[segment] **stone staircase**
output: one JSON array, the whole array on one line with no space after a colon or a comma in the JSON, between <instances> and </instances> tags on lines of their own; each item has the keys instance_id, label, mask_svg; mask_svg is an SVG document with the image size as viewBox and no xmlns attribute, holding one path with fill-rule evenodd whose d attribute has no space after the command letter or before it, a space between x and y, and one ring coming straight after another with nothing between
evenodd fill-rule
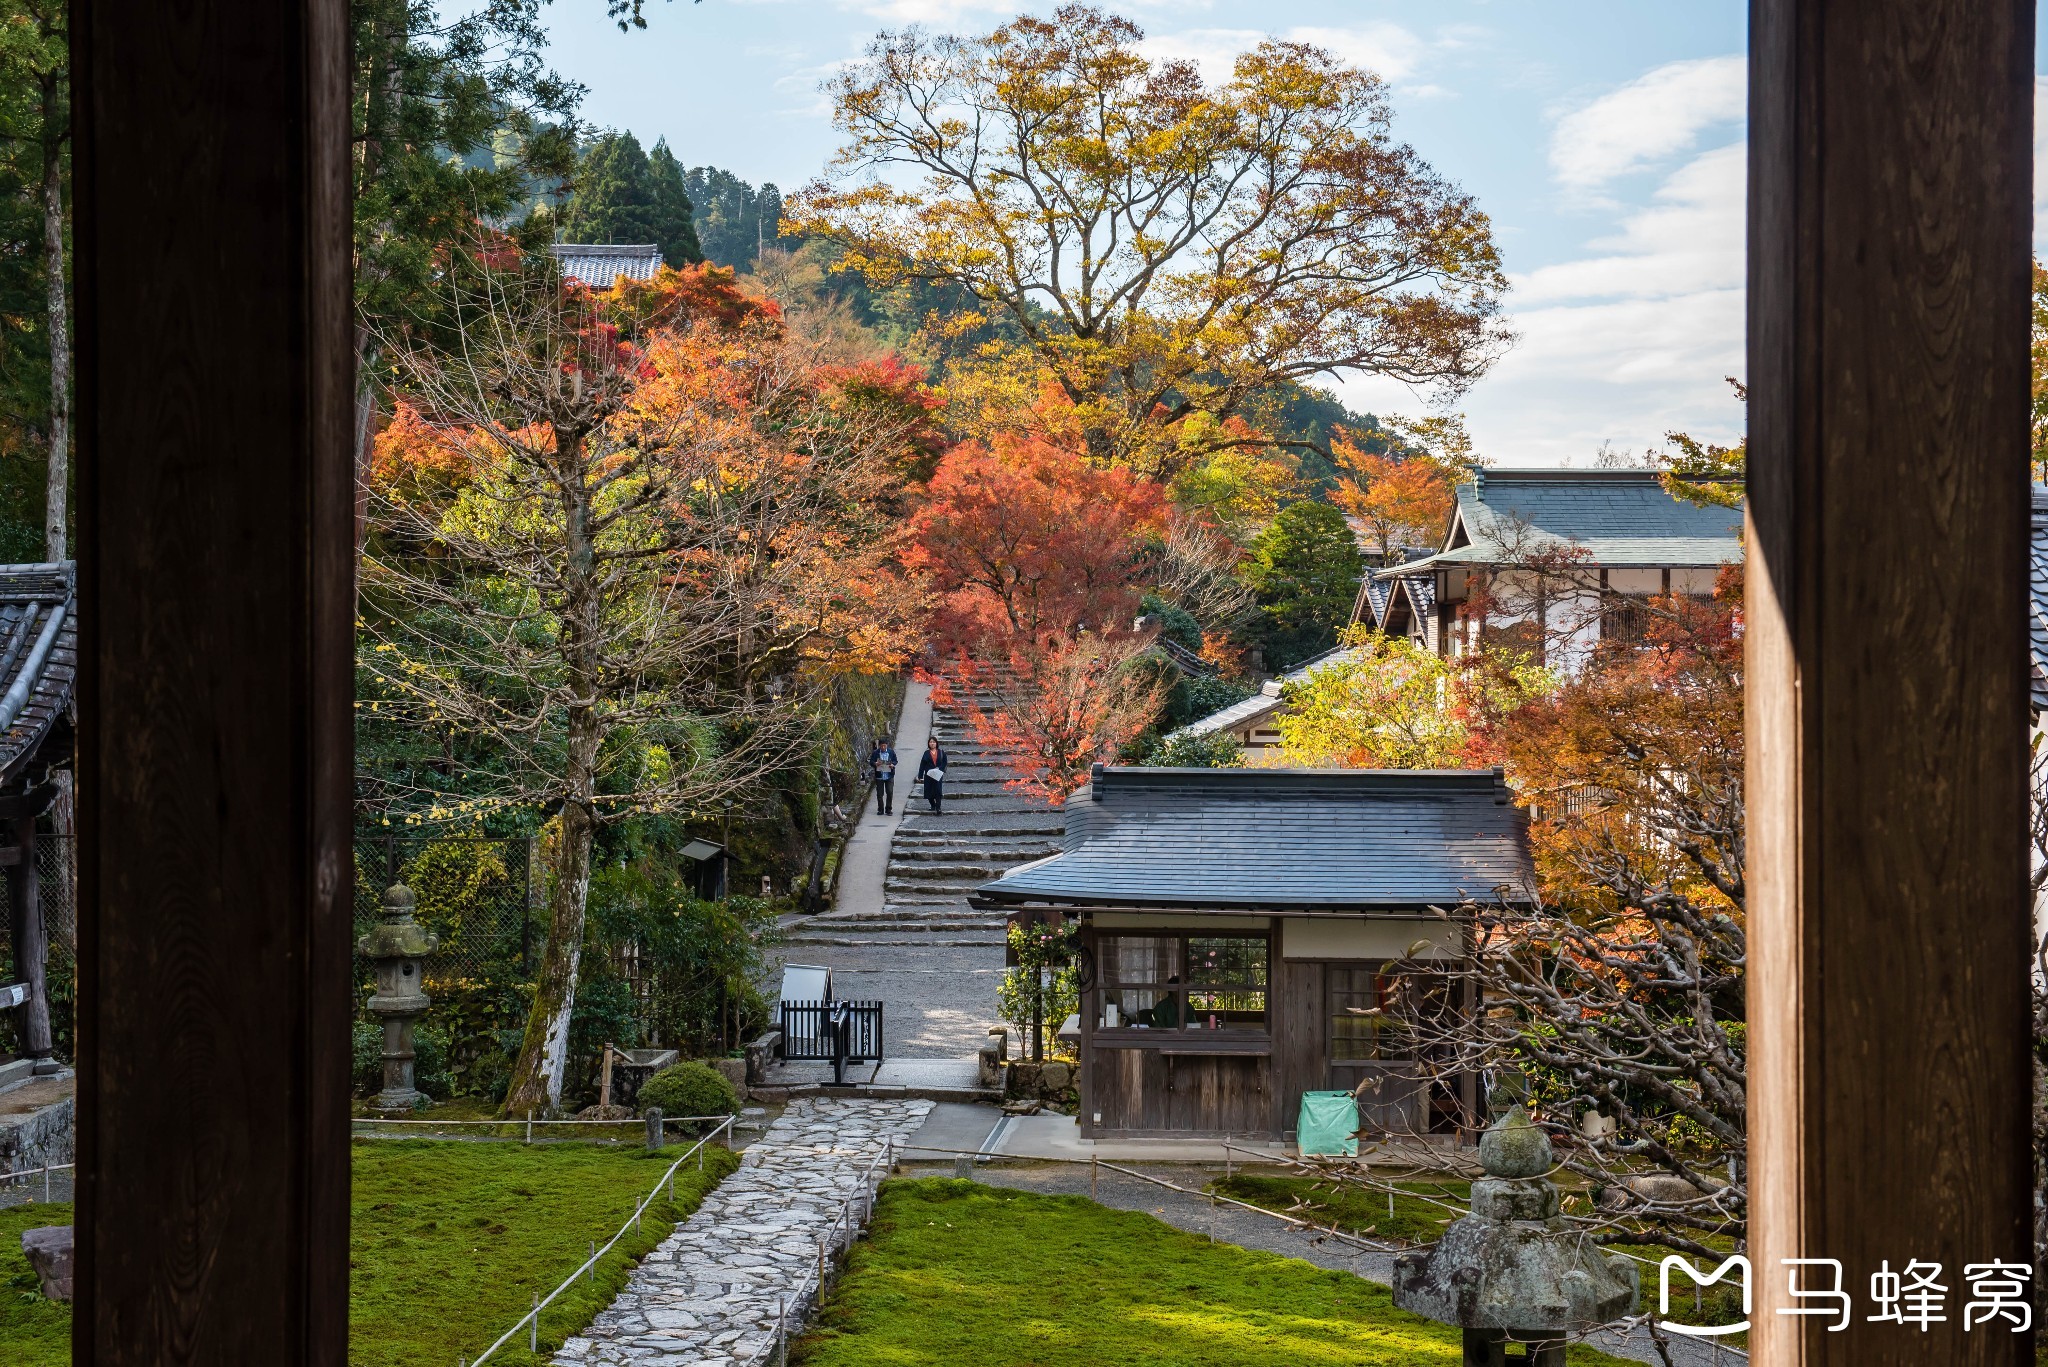
<instances>
[{"instance_id":1,"label":"stone staircase","mask_svg":"<svg viewBox=\"0 0 2048 1367\"><path fill-rule=\"evenodd\" d=\"M1061 810L1004 786L1013 773L975 739L971 727L954 709L936 709L933 727L949 757L943 813L931 815L914 778L916 758L907 751L897 794L904 816L891 844L882 909L864 914L834 910L809 919L788 938L791 944L882 945L1004 944L1004 914L970 908L967 893L1014 867L1058 853L1065 817Z\"/></svg>"}]
</instances>

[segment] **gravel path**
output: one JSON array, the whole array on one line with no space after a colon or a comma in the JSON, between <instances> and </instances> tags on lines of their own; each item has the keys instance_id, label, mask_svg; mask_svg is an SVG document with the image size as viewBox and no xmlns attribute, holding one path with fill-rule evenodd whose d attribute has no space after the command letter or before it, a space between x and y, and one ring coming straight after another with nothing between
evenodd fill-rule
<instances>
[{"instance_id":1,"label":"gravel path","mask_svg":"<svg viewBox=\"0 0 2048 1367\"><path fill-rule=\"evenodd\" d=\"M919 1100L887 1101L821 1098L795 1100L741 1158L741 1165L633 1271L625 1290L581 1335L568 1340L552 1361L560 1367L728 1367L749 1362L771 1336L783 1301L817 1263L820 1241L861 1186L862 1172L890 1139L900 1142L922 1124L933 1103Z\"/></svg>"}]
</instances>

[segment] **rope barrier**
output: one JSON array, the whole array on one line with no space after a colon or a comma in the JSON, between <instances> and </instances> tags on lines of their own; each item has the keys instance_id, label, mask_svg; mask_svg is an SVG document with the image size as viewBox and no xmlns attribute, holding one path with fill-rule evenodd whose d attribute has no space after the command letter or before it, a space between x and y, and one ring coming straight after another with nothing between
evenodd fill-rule
<instances>
[{"instance_id":1,"label":"rope barrier","mask_svg":"<svg viewBox=\"0 0 2048 1367\"><path fill-rule=\"evenodd\" d=\"M467 1367L479 1367L523 1329L529 1327L529 1342L537 1344L539 1314L580 1277L586 1277L594 1285L596 1264L625 1236L629 1229L637 1227L642 1213L661 1195L664 1185L670 1183L676 1170L722 1133L729 1139L734 1118L728 1115L722 1118L719 1126L674 1161L645 1197L637 1203L634 1210L601 1249L592 1244L590 1256L544 1299L538 1299L531 1310L511 1326L503 1335L469 1363Z\"/></svg>"}]
</instances>

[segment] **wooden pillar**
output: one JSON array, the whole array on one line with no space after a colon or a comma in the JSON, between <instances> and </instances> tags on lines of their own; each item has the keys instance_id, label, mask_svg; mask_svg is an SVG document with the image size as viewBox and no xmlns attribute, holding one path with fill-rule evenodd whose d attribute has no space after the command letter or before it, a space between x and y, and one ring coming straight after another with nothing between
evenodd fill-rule
<instances>
[{"instance_id":1,"label":"wooden pillar","mask_svg":"<svg viewBox=\"0 0 2048 1367\"><path fill-rule=\"evenodd\" d=\"M347 1350L347 1167L351 578L351 393L348 36L346 0L73 0L80 588L80 1102L75 1361L109 1367L149 1364L344 1364Z\"/></svg>"},{"instance_id":2,"label":"wooden pillar","mask_svg":"<svg viewBox=\"0 0 2048 1367\"><path fill-rule=\"evenodd\" d=\"M14 981L28 984L29 998L19 1009L18 1022L22 1056L39 1060L37 1072L54 1072L52 1028L46 982L48 943L47 930L40 904L35 865L35 818L31 815L16 815L6 822L10 838L20 857L5 869L15 967Z\"/></svg>"},{"instance_id":3,"label":"wooden pillar","mask_svg":"<svg viewBox=\"0 0 2048 1367\"><path fill-rule=\"evenodd\" d=\"M1763 1364L2030 1364L2033 1337L2002 1324L1963 1332L1967 1263L2031 1262L2025 819L2027 434L2033 0L1754 0L1752 18L1749 220L1749 987L1754 1361ZM1871 1274L1913 1260L1941 1263L1947 1320L1927 1331L1872 1320ZM1840 1259L1856 1310L1844 1333L1830 1316L1788 1317L1786 1257ZM1801 1286L1827 1286L1826 1271L1808 1270Z\"/></svg>"}]
</instances>

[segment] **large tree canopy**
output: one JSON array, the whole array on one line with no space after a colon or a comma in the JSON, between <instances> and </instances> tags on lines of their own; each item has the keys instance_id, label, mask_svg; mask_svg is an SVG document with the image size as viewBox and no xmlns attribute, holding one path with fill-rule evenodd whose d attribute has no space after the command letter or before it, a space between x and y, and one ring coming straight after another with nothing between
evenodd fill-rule
<instances>
[{"instance_id":1,"label":"large tree canopy","mask_svg":"<svg viewBox=\"0 0 2048 1367\"><path fill-rule=\"evenodd\" d=\"M1086 414L1090 456L1169 476L1203 454L1175 432L1192 415L1229 416L1275 384L1369 372L1452 393L1476 379L1509 340L1497 304L1505 283L1484 213L1393 138L1384 82L1311 44L1267 41L1238 57L1229 80L1209 86L1191 62L1151 60L1136 25L1088 5L1068 4L1048 20L1025 16L976 38L887 31L827 86L845 141L831 175L789 200L792 225L842 244L845 265L882 284L907 278L954 282L1022 331L1032 357ZM1215 445L1269 439L1211 425Z\"/></svg>"}]
</instances>

